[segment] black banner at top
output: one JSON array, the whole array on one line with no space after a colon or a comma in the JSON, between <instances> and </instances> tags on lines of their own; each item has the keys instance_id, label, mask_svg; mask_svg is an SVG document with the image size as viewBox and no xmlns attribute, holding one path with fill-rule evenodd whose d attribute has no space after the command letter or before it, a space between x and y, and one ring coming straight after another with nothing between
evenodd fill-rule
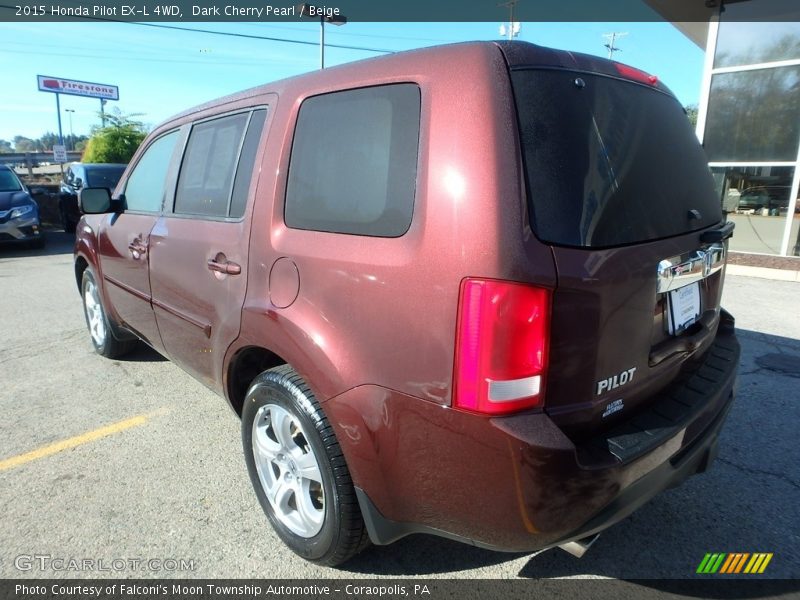
<instances>
[{"instance_id":1,"label":"black banner at top","mask_svg":"<svg viewBox=\"0 0 800 600\"><path fill-rule=\"evenodd\" d=\"M661 21L676 22L707 22L721 13L724 20L754 21L800 21L800 3L794 0L480 0L469 2L461 0L341 0L306 2L278 0L19 0L0 4L0 21L10 22L109 21L190 22L273 22L315 19L342 20L361 22L471 22L491 21L552 22L568 21L633 22Z\"/></svg>"}]
</instances>

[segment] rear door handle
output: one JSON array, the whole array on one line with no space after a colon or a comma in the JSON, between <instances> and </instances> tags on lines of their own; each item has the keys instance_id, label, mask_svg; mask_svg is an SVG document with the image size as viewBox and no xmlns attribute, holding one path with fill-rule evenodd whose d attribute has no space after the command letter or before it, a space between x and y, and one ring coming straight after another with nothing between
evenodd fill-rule
<instances>
[{"instance_id":1,"label":"rear door handle","mask_svg":"<svg viewBox=\"0 0 800 600\"><path fill-rule=\"evenodd\" d=\"M232 275L239 275L241 272L241 266L234 262L228 260L223 253L219 253L216 257L207 261L207 265L210 271L217 273Z\"/></svg>"}]
</instances>

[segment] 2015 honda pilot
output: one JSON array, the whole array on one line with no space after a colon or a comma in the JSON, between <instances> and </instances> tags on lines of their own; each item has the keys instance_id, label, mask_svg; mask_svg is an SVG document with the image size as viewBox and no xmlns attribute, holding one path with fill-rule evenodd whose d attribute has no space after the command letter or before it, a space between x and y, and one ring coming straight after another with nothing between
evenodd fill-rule
<instances>
[{"instance_id":1,"label":"2015 honda pilot","mask_svg":"<svg viewBox=\"0 0 800 600\"><path fill-rule=\"evenodd\" d=\"M620 63L516 42L442 46L344 65L254 88L190 110L157 127L139 149L112 196L107 189L83 188L74 264L92 342L98 353L115 358L141 339L223 396L241 419L244 456L256 494L273 528L290 548L312 562L340 564L369 543L386 544L414 532L427 532L490 548L523 552L559 546L581 555L596 534L625 517L662 490L706 469L715 456L719 432L733 400L739 352L733 318L720 307L730 225L725 222L702 149L679 102L657 78Z\"/></svg>"}]
</instances>

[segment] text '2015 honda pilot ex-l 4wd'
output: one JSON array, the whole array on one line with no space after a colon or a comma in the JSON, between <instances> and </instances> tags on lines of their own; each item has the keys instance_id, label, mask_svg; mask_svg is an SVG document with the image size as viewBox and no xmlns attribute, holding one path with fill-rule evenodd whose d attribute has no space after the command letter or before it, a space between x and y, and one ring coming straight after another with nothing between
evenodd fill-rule
<instances>
[{"instance_id":1,"label":"text '2015 honda pilot ex-l 4wd'","mask_svg":"<svg viewBox=\"0 0 800 600\"><path fill-rule=\"evenodd\" d=\"M340 564L368 544L387 544L410 533L427 532L498 550L527 551L560 546L580 555L598 532L619 521L661 491L708 467L715 455L718 435L733 400L739 352L732 317L720 308L729 225L725 223L701 147L679 102L656 78L619 63L517 42L443 46L349 64L255 88L193 109L162 124L144 142L115 190L84 188L74 268L94 346L102 356L119 356L140 338L226 398L241 420L245 460L258 498L277 535L300 556L325 564Z\"/></svg>"}]
</instances>

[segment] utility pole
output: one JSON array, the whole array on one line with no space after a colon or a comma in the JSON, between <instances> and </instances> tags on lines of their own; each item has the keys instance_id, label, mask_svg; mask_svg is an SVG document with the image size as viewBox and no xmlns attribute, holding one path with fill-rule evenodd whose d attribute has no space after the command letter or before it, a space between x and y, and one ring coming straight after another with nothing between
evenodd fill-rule
<instances>
[{"instance_id":1,"label":"utility pole","mask_svg":"<svg viewBox=\"0 0 800 600\"><path fill-rule=\"evenodd\" d=\"M608 49L608 58L613 59L614 52L621 51L621 49L617 48L615 44L617 39L628 35L628 32L611 32L613 33L603 34L603 37L609 40L609 42L603 45Z\"/></svg>"}]
</instances>

